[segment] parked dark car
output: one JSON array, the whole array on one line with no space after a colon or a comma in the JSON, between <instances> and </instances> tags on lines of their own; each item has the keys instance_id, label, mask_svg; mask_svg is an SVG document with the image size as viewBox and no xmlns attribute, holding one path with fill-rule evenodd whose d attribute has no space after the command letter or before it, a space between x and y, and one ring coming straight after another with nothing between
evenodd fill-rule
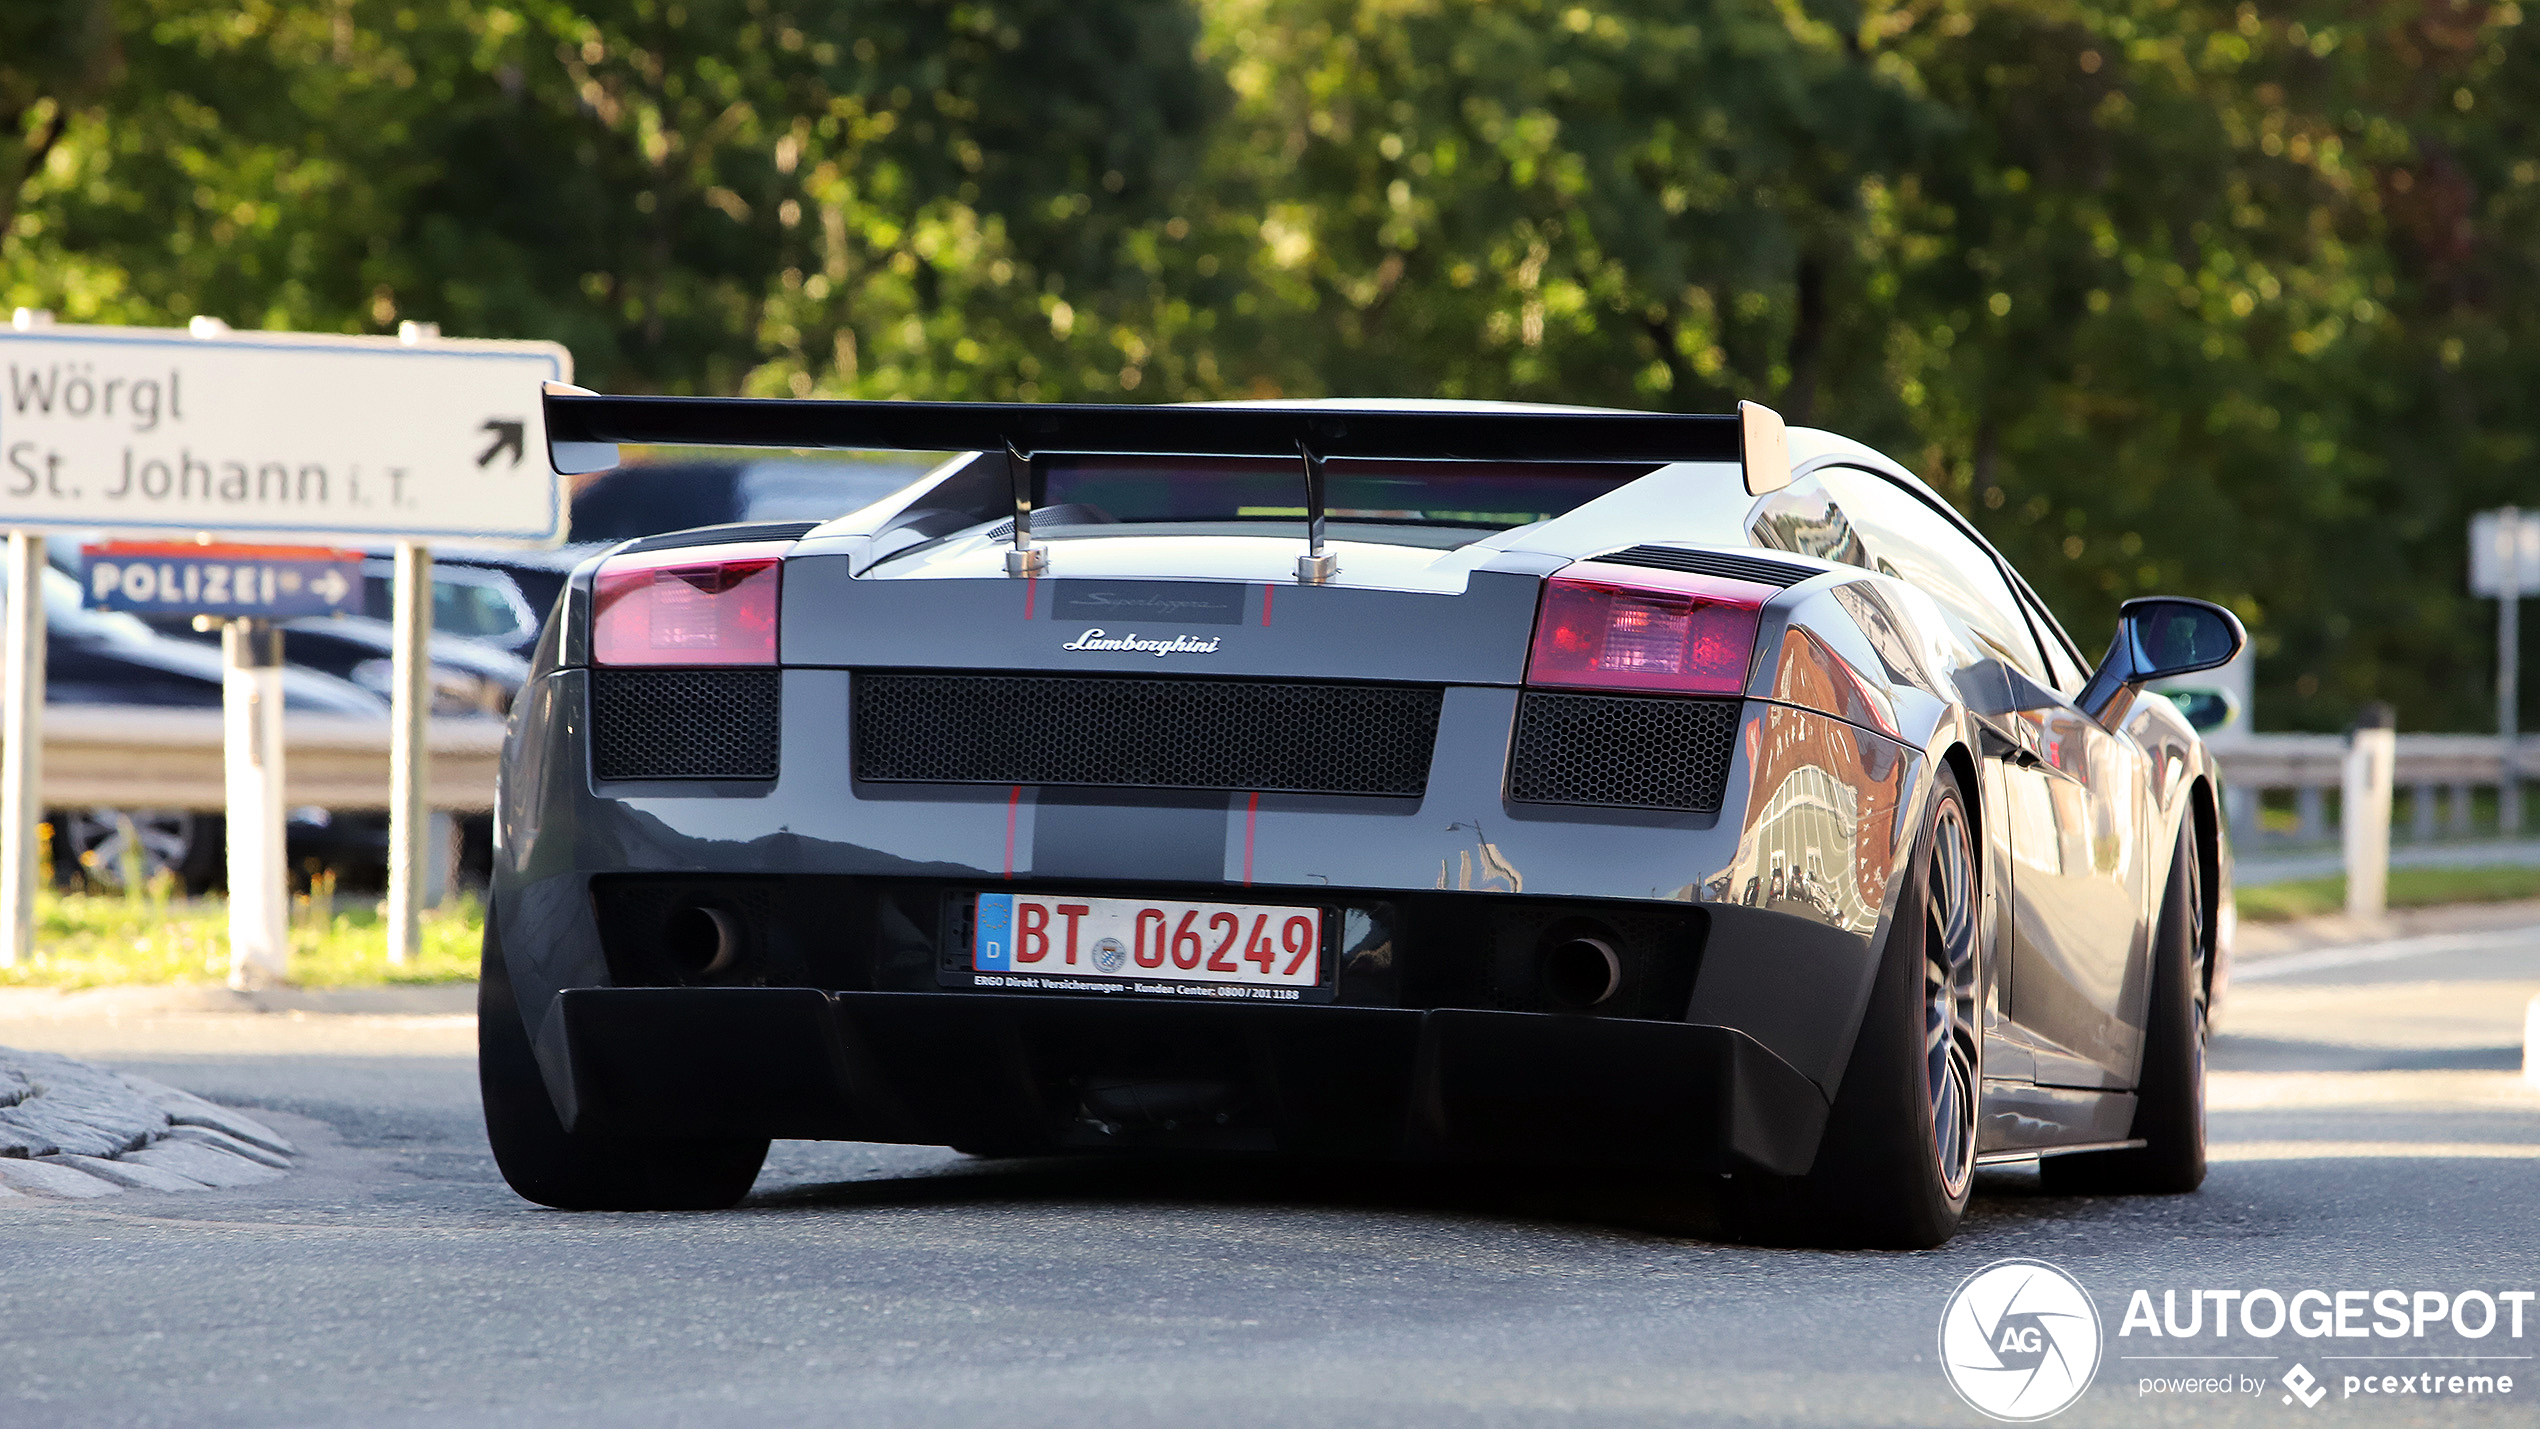
<instances>
[{"instance_id":1,"label":"parked dark car","mask_svg":"<svg viewBox=\"0 0 2540 1429\"><path fill-rule=\"evenodd\" d=\"M921 461L839 460L681 461L630 465L586 480L570 499L568 543L551 552L435 547L437 578L474 567L507 576L533 615L526 639L511 644L524 655L574 567L589 556L620 541L702 526L825 519L881 500L921 477L927 468ZM492 621L501 618L490 607L481 614L456 618ZM436 590L436 629L441 627L439 594Z\"/></svg>"},{"instance_id":2,"label":"parked dark car","mask_svg":"<svg viewBox=\"0 0 2540 1429\"><path fill-rule=\"evenodd\" d=\"M434 627L430 648L433 715L504 717L526 674L525 654L534 645L538 625L506 574L468 567L448 567L435 562ZM386 701L393 697L393 561L375 559L364 563L364 614L307 616L280 622L287 663L348 680ZM217 648L222 638L218 626L180 615L135 617L165 636Z\"/></svg>"},{"instance_id":3,"label":"parked dark car","mask_svg":"<svg viewBox=\"0 0 2540 1429\"><path fill-rule=\"evenodd\" d=\"M2215 761L2171 701L2136 697L2147 681L2222 665L2246 639L2228 611L2183 598L2130 601L2096 663L1967 521L1898 462L1747 403L1731 418L1398 402L1190 408L621 399L550 394L546 429L558 444L803 442L979 448L892 500L825 522L710 529L633 540L577 568L511 730L481 985L480 1076L495 1159L520 1194L556 1207L706 1208L746 1195L772 1137L917 1142L999 1155L1171 1152L1624 1169L1722 1205L1753 1233L1844 1245L1931 1246L1959 1228L1978 1165L2032 1162L2055 1191L2185 1192L2203 1180L2206 1013L2228 974L2229 853Z\"/></svg>"},{"instance_id":4,"label":"parked dark car","mask_svg":"<svg viewBox=\"0 0 2540 1429\"><path fill-rule=\"evenodd\" d=\"M48 706L112 705L218 709L223 701L222 655L216 645L163 633L134 615L85 609L77 579L57 569L46 571L46 678ZM171 872L189 892L217 886L225 863L220 816L177 809L59 808L48 812L57 875L105 887L119 887L133 867L146 877ZM283 671L286 710L382 717L389 707L382 698L354 682L320 670L291 666ZM358 862L372 841L353 820L340 827L300 816L287 827L293 863L312 858L325 863Z\"/></svg>"},{"instance_id":5,"label":"parked dark car","mask_svg":"<svg viewBox=\"0 0 2540 1429\"><path fill-rule=\"evenodd\" d=\"M546 607L527 599L515 579L502 569L470 562L435 558L433 578L433 631L437 636L478 642L524 658L536 643ZM364 564L364 617L384 624L393 621L394 561L375 557Z\"/></svg>"},{"instance_id":6,"label":"parked dark car","mask_svg":"<svg viewBox=\"0 0 2540 1429\"><path fill-rule=\"evenodd\" d=\"M77 579L57 569L46 571L47 699L55 704L123 704L217 708L222 702L222 657L218 647L158 630L136 615L85 609ZM283 673L287 709L377 715L387 708L381 697L335 674L294 666Z\"/></svg>"}]
</instances>

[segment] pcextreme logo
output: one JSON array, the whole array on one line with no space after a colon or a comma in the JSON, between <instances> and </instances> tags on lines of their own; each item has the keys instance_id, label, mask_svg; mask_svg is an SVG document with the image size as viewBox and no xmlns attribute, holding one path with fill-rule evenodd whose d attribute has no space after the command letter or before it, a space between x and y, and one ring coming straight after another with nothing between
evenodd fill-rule
<instances>
[{"instance_id":1,"label":"pcextreme logo","mask_svg":"<svg viewBox=\"0 0 2540 1429\"><path fill-rule=\"evenodd\" d=\"M2073 1404L2090 1385L2102 1358L2102 1329L2095 1305L2077 1281L2057 1267L2038 1260L2012 1259L1992 1263L1966 1278L1951 1295L1943 1311L1939 1332L1939 1358L1951 1386L1970 1406L1990 1417L2008 1422L2031 1422L2051 1417Z\"/></svg>"}]
</instances>

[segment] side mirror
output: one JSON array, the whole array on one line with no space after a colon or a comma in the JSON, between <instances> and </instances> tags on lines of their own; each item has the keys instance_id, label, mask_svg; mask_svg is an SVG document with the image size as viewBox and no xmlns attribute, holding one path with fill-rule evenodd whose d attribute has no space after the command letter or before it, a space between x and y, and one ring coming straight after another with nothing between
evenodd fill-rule
<instances>
[{"instance_id":1,"label":"side mirror","mask_svg":"<svg viewBox=\"0 0 2540 1429\"><path fill-rule=\"evenodd\" d=\"M2208 602L2174 597L2155 597L2126 602L2120 609L2118 627L2109 650L2077 701L2084 712L2113 728L2130 708L2135 691L2145 682L2218 667L2230 661L2246 644L2245 628L2228 610Z\"/></svg>"}]
</instances>

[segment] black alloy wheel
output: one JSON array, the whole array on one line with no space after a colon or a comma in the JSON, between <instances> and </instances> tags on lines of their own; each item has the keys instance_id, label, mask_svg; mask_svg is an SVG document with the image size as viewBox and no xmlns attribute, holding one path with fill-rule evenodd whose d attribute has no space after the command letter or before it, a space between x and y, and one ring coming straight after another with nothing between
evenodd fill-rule
<instances>
[{"instance_id":1,"label":"black alloy wheel","mask_svg":"<svg viewBox=\"0 0 2540 1429\"><path fill-rule=\"evenodd\" d=\"M1925 1090L1928 1101L1936 1168L1943 1189L1950 1198L1964 1200L1974 1167L1980 1094L1979 931L1972 849L1963 811L1955 800L1944 800L1936 811L1929 844L1930 866L1924 884L1923 937Z\"/></svg>"},{"instance_id":2,"label":"black alloy wheel","mask_svg":"<svg viewBox=\"0 0 2540 1429\"><path fill-rule=\"evenodd\" d=\"M133 886L148 887L164 873L174 879L176 893L202 893L216 882L224 861L222 818L178 809L71 808L50 813L54 862L62 883L78 883L100 892L122 892Z\"/></svg>"},{"instance_id":3,"label":"black alloy wheel","mask_svg":"<svg viewBox=\"0 0 2540 1429\"><path fill-rule=\"evenodd\" d=\"M1743 1177L1732 1187L1726 1210L1732 1230L1751 1239L1829 1247L1920 1249L1948 1241L1964 1216L1973 1181L1982 1076L1983 927L1981 892L1963 789L1954 770L1939 775L1849 1061L1843 1071L1815 1164L1803 1178Z\"/></svg>"}]
</instances>

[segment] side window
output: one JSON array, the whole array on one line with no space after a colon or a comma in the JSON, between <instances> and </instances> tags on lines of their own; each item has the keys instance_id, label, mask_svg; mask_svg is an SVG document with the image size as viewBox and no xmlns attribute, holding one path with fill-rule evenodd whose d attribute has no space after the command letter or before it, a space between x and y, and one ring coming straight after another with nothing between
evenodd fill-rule
<instances>
[{"instance_id":1,"label":"side window","mask_svg":"<svg viewBox=\"0 0 2540 1429\"><path fill-rule=\"evenodd\" d=\"M518 612L499 590L475 582L436 580L433 589L435 630L468 637L508 639L523 632Z\"/></svg>"},{"instance_id":2,"label":"side window","mask_svg":"<svg viewBox=\"0 0 2540 1429\"><path fill-rule=\"evenodd\" d=\"M2039 628L2053 686L2068 696L2077 696L2087 683L2089 669L2078 661L2059 634L2059 625L2033 601L2024 602Z\"/></svg>"},{"instance_id":3,"label":"side window","mask_svg":"<svg viewBox=\"0 0 2540 1429\"><path fill-rule=\"evenodd\" d=\"M1869 555L1869 566L1918 587L1964 621L1993 653L2043 683L2052 679L2017 601L1988 551L1923 501L1878 474L1853 468L1830 468L1823 473L1829 491L1849 517Z\"/></svg>"},{"instance_id":4,"label":"side window","mask_svg":"<svg viewBox=\"0 0 2540 1429\"><path fill-rule=\"evenodd\" d=\"M1810 474L1759 501L1750 516L1749 535L1755 545L1870 569L1871 560L1844 512L1817 474Z\"/></svg>"}]
</instances>

